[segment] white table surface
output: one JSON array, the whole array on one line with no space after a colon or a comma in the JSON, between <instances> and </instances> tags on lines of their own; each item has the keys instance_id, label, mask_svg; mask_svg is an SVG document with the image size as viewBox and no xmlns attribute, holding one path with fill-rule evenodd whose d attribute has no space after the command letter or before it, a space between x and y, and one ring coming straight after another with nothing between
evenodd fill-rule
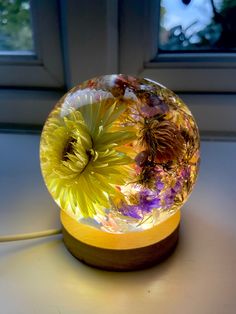
<instances>
[{"instance_id":1,"label":"white table surface","mask_svg":"<svg viewBox=\"0 0 236 314\"><path fill-rule=\"evenodd\" d=\"M69 254L63 244L61 235L48 238L0 244L0 314L69 314L86 313L119 314L124 313L147 314L151 313L214 314L236 313L236 154L236 142L203 142L201 170L197 184L189 200L182 211L181 235L179 244L173 255L163 263L144 271L124 273L107 272L91 268L82 264ZM43 183L40 173L38 154L39 135L0 134L0 235L30 232L60 227L59 210L50 197Z\"/></svg>"}]
</instances>

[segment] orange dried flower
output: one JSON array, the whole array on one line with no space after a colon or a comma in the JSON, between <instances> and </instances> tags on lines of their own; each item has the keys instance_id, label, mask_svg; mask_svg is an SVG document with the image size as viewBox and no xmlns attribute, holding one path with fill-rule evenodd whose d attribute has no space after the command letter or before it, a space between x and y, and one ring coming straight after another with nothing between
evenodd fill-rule
<instances>
[{"instance_id":1,"label":"orange dried flower","mask_svg":"<svg viewBox=\"0 0 236 314\"><path fill-rule=\"evenodd\" d=\"M144 125L140 132L140 138L141 144L145 149L148 153L152 161L155 161L160 163L164 163L173 160L177 159L181 159L183 155L185 146L185 141L179 130L175 124L170 121L161 121L161 122L154 118L149 119L145 119Z\"/></svg>"}]
</instances>

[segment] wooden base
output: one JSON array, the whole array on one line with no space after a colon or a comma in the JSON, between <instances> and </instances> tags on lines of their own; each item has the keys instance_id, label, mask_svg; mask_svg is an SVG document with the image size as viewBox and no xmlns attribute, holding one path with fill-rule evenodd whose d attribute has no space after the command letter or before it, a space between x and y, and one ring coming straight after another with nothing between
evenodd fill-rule
<instances>
[{"instance_id":1,"label":"wooden base","mask_svg":"<svg viewBox=\"0 0 236 314\"><path fill-rule=\"evenodd\" d=\"M176 246L178 241L179 229L180 213L175 214L158 226L156 226L151 229L139 232L134 232L126 234L112 234L101 231L89 226L83 225L75 221L64 212L61 212L61 218L64 241L65 244L70 253L85 264L106 270L115 271L127 271L143 269L153 266L166 258L172 253ZM101 241L98 244L94 236L94 231L99 236ZM156 233L156 237L153 237Z\"/></svg>"}]
</instances>

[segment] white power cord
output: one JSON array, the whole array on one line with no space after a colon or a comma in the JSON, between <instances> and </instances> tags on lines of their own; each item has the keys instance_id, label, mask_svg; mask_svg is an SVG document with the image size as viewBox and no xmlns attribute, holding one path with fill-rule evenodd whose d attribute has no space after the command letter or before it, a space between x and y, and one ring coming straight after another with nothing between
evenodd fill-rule
<instances>
[{"instance_id":1,"label":"white power cord","mask_svg":"<svg viewBox=\"0 0 236 314\"><path fill-rule=\"evenodd\" d=\"M50 229L52 230L47 230L38 232L22 234L11 235L5 236L0 236L0 242L7 242L24 240L33 239L50 236L60 234L62 233L62 230L60 229Z\"/></svg>"}]
</instances>

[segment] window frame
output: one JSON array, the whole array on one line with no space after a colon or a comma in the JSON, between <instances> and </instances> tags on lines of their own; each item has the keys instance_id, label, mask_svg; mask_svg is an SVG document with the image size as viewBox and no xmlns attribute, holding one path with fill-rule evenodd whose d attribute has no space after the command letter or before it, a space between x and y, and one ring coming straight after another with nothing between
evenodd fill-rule
<instances>
[{"instance_id":1,"label":"window frame","mask_svg":"<svg viewBox=\"0 0 236 314\"><path fill-rule=\"evenodd\" d=\"M16 51L12 52L0 52L0 87L29 87L60 88L64 87L63 68L60 37L59 14L58 0L43 1L37 0L31 0L30 4L32 19L32 24L34 44L35 48L33 52Z\"/></svg>"},{"instance_id":2,"label":"window frame","mask_svg":"<svg viewBox=\"0 0 236 314\"><path fill-rule=\"evenodd\" d=\"M186 102L196 119L200 130L204 133L220 133L226 136L236 133L236 86L235 82L236 72L236 53L227 54L219 53L216 55L204 53L194 54L179 54L174 56L173 54L157 55L157 44L159 23L157 18L159 15L160 1L154 0L143 0L139 1L131 0L121 0L119 9L120 13L120 51L119 56L120 72L141 77L147 77L159 82L174 91Z\"/></svg>"},{"instance_id":3,"label":"window frame","mask_svg":"<svg viewBox=\"0 0 236 314\"><path fill-rule=\"evenodd\" d=\"M66 87L72 87L79 83L96 76L115 73L119 72L119 51L118 46L119 42L118 21L118 0L100 0L96 1L80 0L61 0L61 17L65 67L66 83ZM94 52L90 54L89 51Z\"/></svg>"},{"instance_id":4,"label":"window frame","mask_svg":"<svg viewBox=\"0 0 236 314\"><path fill-rule=\"evenodd\" d=\"M167 85L173 90L180 92L236 92L236 86L235 82L236 72L236 53L174 53L158 54L158 38L159 24L158 20L160 8L160 1L154 0L139 1L131 0L121 0L120 13L120 24L121 28L120 39L120 66L121 72L126 72L144 77L149 77L155 80L159 80L163 85ZM135 55L131 53L135 50Z\"/></svg>"},{"instance_id":5,"label":"window frame","mask_svg":"<svg viewBox=\"0 0 236 314\"><path fill-rule=\"evenodd\" d=\"M32 88L28 85L23 89L13 86L0 89L0 124L42 125L54 105L69 88L92 77L106 74L121 73L151 78L165 85L176 92L187 104L193 113L202 132L229 135L236 134L236 96L234 92L221 91L216 88L214 92L207 89L188 89L188 82L184 83L177 74L183 75L187 71L200 71L193 62L192 68L181 68L183 65L181 60L174 62L169 62L169 68L156 68L149 64L155 56L156 48L149 38L156 36L157 19L153 20L148 18L149 14L155 14L156 6L152 7L154 0L101 0L97 1L77 0L52 0L57 3L57 12L61 31L60 44L64 74L64 87L49 87ZM219 70L232 70L226 63L224 68L220 68L220 60L214 60ZM172 84L172 80L179 84L179 90ZM88 51L96 52L96 56ZM226 74L220 78L226 79ZM204 58L204 64L208 65ZM166 65L159 62L162 66Z\"/></svg>"},{"instance_id":6,"label":"window frame","mask_svg":"<svg viewBox=\"0 0 236 314\"><path fill-rule=\"evenodd\" d=\"M47 1L33 0L37 2L38 6L45 5L45 10L49 2L51 7L58 8L52 13L57 15L57 19L60 26L60 48L58 38L57 41L58 53L61 55L64 73L64 85L56 83L53 87L49 81L45 84L43 80L39 81L32 88L32 82L26 82L25 86L19 83L15 85L10 81L0 88L0 129L2 124L5 130L7 124L11 128L14 124L19 125L33 125L38 126L43 125L49 113L66 91L77 84L93 77L110 73L118 73L118 0L101 0L97 1L77 0L53 0ZM34 75L34 65L36 62L36 67L42 67L41 71L48 71L48 68L43 69L44 66L33 60L30 66L31 67L30 74ZM96 59L93 54L89 54L88 51L96 51ZM48 24L42 26L45 32L47 32ZM54 30L50 34L54 34L57 28L54 23ZM41 38L43 34L42 28L39 32ZM95 21L96 27L90 21ZM39 8L42 15L44 10ZM36 73L41 77L41 72Z\"/></svg>"}]
</instances>

